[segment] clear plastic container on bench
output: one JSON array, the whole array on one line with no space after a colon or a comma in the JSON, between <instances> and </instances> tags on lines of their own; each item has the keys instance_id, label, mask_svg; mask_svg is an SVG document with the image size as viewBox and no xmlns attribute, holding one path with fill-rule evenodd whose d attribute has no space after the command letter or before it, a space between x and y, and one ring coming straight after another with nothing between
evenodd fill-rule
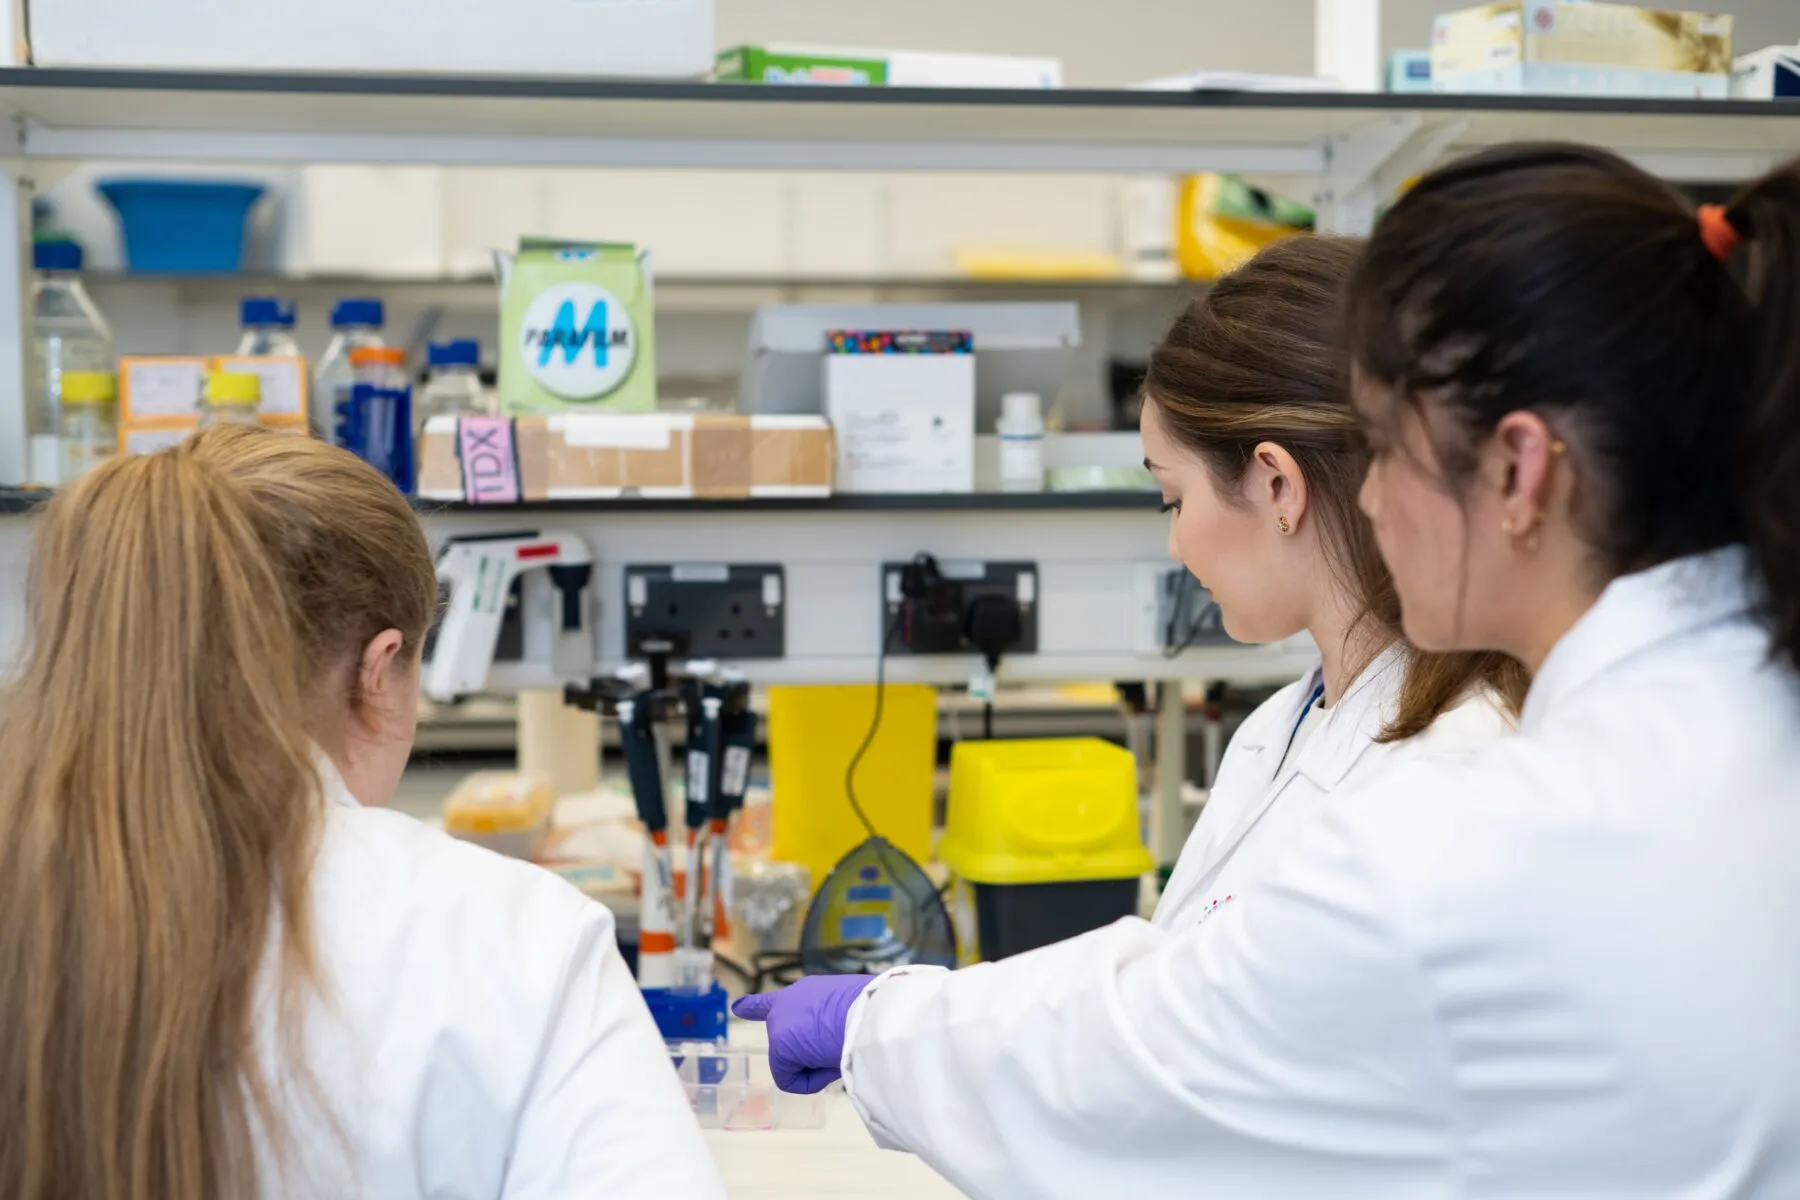
<instances>
[{"instance_id":1,"label":"clear plastic container on bench","mask_svg":"<svg viewBox=\"0 0 1800 1200\"><path fill-rule=\"evenodd\" d=\"M710 1043L668 1043L671 1058L702 1129L753 1131L823 1128L825 1121L827 1099L842 1086L834 1083L823 1092L811 1096L782 1093L774 1083L766 1050L725 1047Z\"/></svg>"}]
</instances>

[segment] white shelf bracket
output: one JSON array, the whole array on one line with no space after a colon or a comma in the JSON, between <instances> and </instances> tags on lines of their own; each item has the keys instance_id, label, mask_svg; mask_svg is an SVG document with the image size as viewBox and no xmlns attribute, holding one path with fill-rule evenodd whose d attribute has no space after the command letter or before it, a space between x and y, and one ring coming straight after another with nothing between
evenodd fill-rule
<instances>
[{"instance_id":1,"label":"white shelf bracket","mask_svg":"<svg viewBox=\"0 0 1800 1200\"><path fill-rule=\"evenodd\" d=\"M35 187L24 153L23 120L13 115L0 126L0 238L0 482L14 484L27 481L27 389L29 350L32 335L30 294L32 282L30 201Z\"/></svg>"},{"instance_id":2,"label":"white shelf bracket","mask_svg":"<svg viewBox=\"0 0 1800 1200\"><path fill-rule=\"evenodd\" d=\"M1426 121L1420 115L1408 113L1383 118L1327 139L1324 150L1325 166L1313 195L1319 233L1366 235L1372 230L1377 209L1409 178L1432 166L1466 131L1467 120Z\"/></svg>"}]
</instances>

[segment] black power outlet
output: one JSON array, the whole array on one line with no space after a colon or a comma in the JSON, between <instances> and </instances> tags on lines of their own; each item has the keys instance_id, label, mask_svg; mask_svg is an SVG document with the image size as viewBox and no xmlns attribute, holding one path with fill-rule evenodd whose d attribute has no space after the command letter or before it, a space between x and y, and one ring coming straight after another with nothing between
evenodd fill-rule
<instances>
[{"instance_id":1,"label":"black power outlet","mask_svg":"<svg viewBox=\"0 0 1800 1200\"><path fill-rule=\"evenodd\" d=\"M680 565L628 566L624 569L626 650L634 658L654 651L688 658L777 659L785 655L785 577L783 567L774 564Z\"/></svg>"},{"instance_id":2,"label":"black power outlet","mask_svg":"<svg viewBox=\"0 0 1800 1200\"><path fill-rule=\"evenodd\" d=\"M921 559L910 563L889 562L881 565L881 625L890 655L972 654L981 651L970 635L972 617L978 627L988 623L995 605L1016 605L1018 619L1017 640L1005 647L1006 654L1035 653L1038 642L1038 567L1033 561L981 562L945 560L931 563L931 570L921 571Z\"/></svg>"}]
</instances>

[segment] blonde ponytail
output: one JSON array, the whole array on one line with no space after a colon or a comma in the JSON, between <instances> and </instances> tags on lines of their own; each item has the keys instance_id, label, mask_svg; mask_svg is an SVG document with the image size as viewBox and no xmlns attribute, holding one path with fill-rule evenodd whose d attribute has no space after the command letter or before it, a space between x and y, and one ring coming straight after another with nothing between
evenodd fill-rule
<instances>
[{"instance_id":1,"label":"blonde ponytail","mask_svg":"<svg viewBox=\"0 0 1800 1200\"><path fill-rule=\"evenodd\" d=\"M55 499L41 517L29 582L27 644L22 671L0 705L0 1017L0 1194L25 1200L223 1200L257 1195L261 1162L292 1157L282 1108L294 1090L263 1070L265 973L274 968L283 1017L277 1038L299 1079L297 1003L320 983L312 938L310 868L323 824L314 747L331 742L348 669L371 622L399 628L416 648L434 603L428 549L406 505L380 477L347 455L300 437L220 428L169 452L107 464ZM346 584L339 575L389 554L388 576ZM316 606L347 597L347 607L323 613Z\"/></svg>"}]
</instances>

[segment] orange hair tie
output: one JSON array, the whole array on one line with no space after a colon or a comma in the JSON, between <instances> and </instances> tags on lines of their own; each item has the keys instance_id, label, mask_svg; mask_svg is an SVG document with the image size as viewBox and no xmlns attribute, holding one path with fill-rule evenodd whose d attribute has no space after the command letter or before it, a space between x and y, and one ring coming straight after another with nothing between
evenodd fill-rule
<instances>
[{"instance_id":1,"label":"orange hair tie","mask_svg":"<svg viewBox=\"0 0 1800 1200\"><path fill-rule=\"evenodd\" d=\"M1711 254L1721 262L1728 262L1742 245L1743 236L1731 222L1723 205L1715 204L1704 204L1698 207L1697 218L1702 239Z\"/></svg>"}]
</instances>

